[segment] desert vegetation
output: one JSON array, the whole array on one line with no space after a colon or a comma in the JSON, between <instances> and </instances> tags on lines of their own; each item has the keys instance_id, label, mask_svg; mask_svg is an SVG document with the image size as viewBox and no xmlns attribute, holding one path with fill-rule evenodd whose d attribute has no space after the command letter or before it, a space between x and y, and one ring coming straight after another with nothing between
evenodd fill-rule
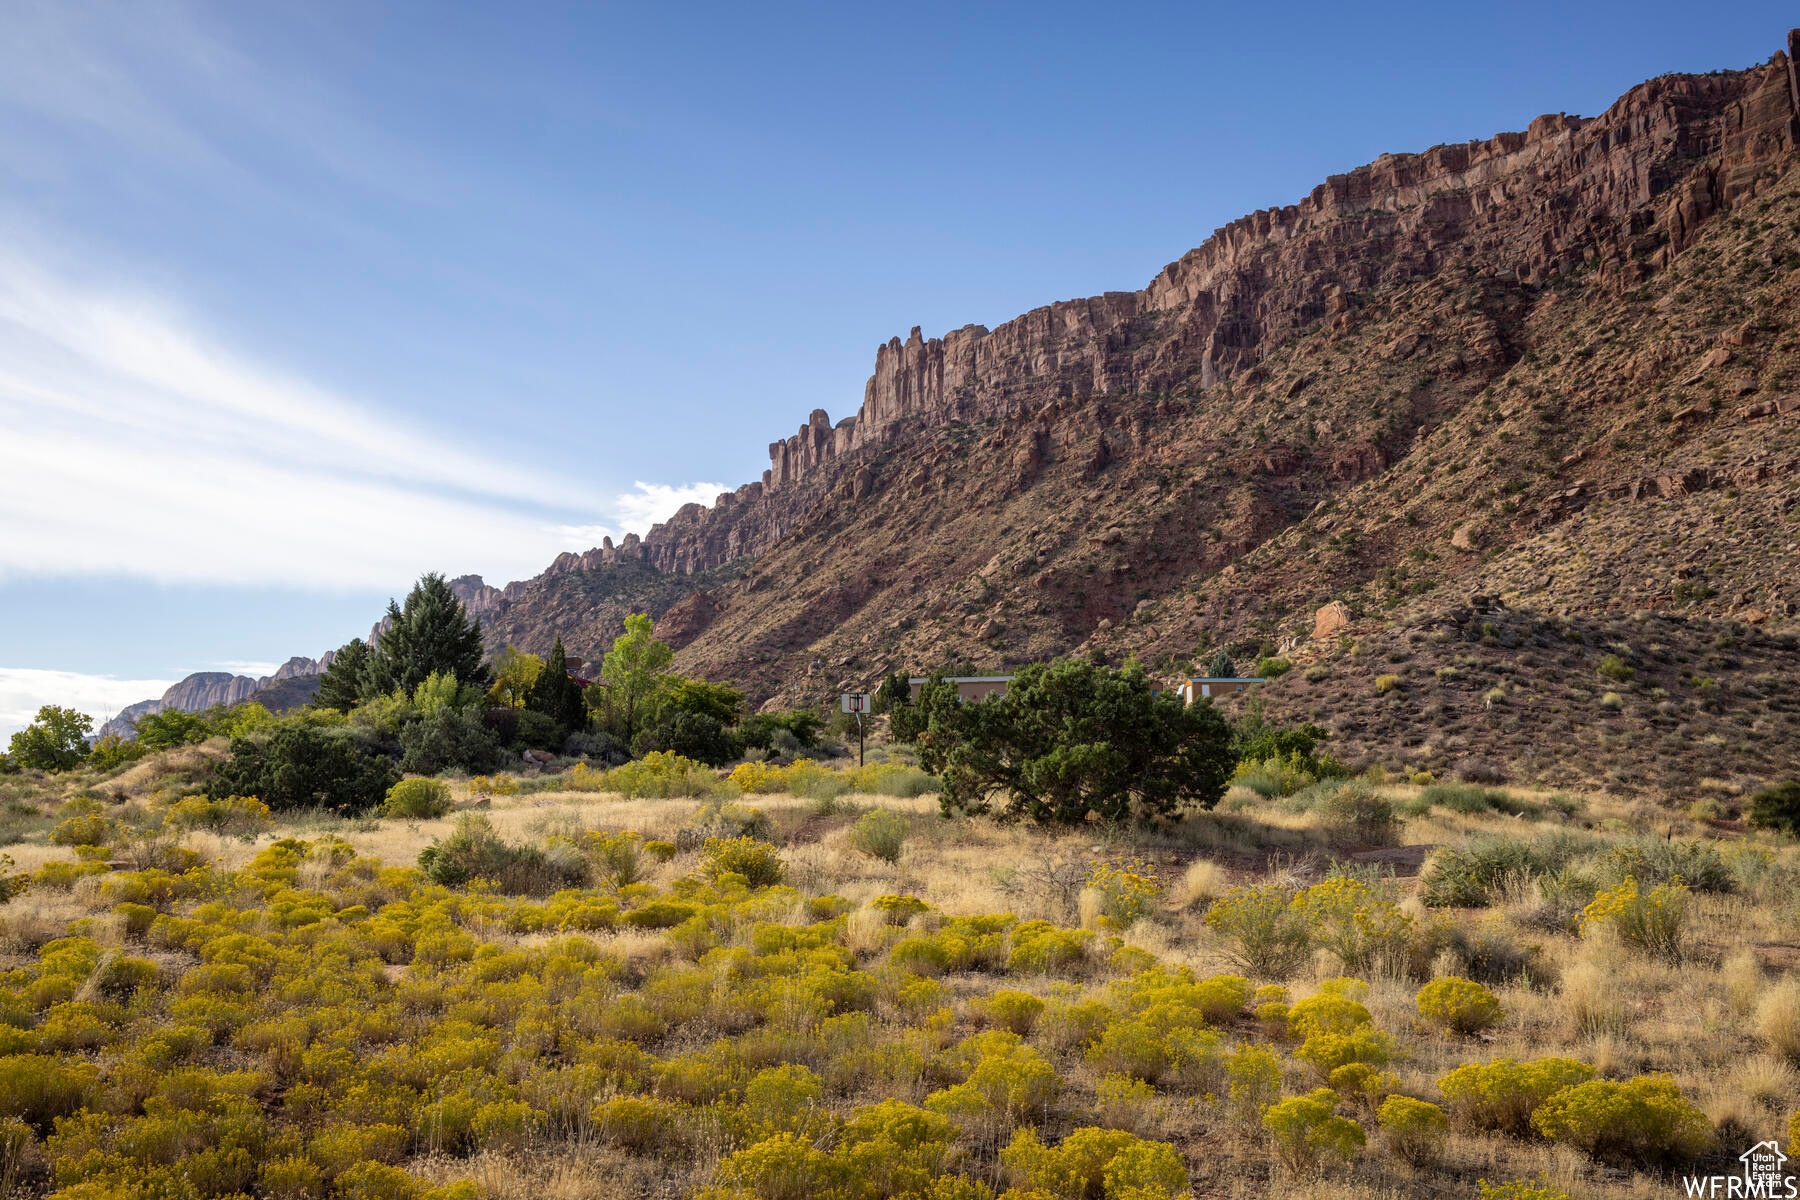
<instances>
[{"instance_id":1,"label":"desert vegetation","mask_svg":"<svg viewBox=\"0 0 1800 1200\"><path fill-rule=\"evenodd\" d=\"M8 860L0 894L0 1186L21 1195L378 1198L649 1196L1153 1200L1198 1195L1627 1197L1678 1186L1677 1173L1726 1173L1755 1141L1789 1138L1800 1062L1800 985L1789 950L1800 861L1792 839L1790 785L1759 793L1744 823L1603 795L1535 791L1334 762L1323 730L1156 697L1141 670L1068 659L1031 672L1004 700L957 706L928 683L915 705L894 687L867 766L835 753L826 719L811 712L741 715L726 688L669 675L648 621L628 628L597 690L516 654L460 676L444 661L415 664L416 683L281 716L245 707L149 723L143 744L97 746L0 777ZM410 769L407 730L449 711L488 749L429 772ZM676 712L732 754L711 762L660 743ZM553 723L557 750L515 742L527 713Z\"/></svg>"}]
</instances>

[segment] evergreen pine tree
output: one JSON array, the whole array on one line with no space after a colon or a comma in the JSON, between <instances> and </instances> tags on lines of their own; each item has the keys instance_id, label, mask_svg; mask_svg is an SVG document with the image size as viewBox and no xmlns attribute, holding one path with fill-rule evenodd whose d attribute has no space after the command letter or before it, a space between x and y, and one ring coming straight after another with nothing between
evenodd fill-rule
<instances>
[{"instance_id":1,"label":"evergreen pine tree","mask_svg":"<svg viewBox=\"0 0 1800 1200\"><path fill-rule=\"evenodd\" d=\"M362 699L363 676L370 653L368 645L360 639L354 639L337 650L331 663L321 675L319 685L312 702L317 706L330 708L347 713Z\"/></svg>"},{"instance_id":2,"label":"evergreen pine tree","mask_svg":"<svg viewBox=\"0 0 1800 1200\"><path fill-rule=\"evenodd\" d=\"M564 648L559 635L542 669L527 692L527 706L550 717L567 730L583 729L587 723L587 706L582 688L568 673Z\"/></svg>"},{"instance_id":3,"label":"evergreen pine tree","mask_svg":"<svg viewBox=\"0 0 1800 1200\"><path fill-rule=\"evenodd\" d=\"M420 579L407 597L404 608L390 600L388 628L382 632L363 672L363 697L385 694L399 688L409 694L435 671L453 673L459 681L486 689L492 680L484 661L480 623L472 620L440 574L428 573Z\"/></svg>"}]
</instances>

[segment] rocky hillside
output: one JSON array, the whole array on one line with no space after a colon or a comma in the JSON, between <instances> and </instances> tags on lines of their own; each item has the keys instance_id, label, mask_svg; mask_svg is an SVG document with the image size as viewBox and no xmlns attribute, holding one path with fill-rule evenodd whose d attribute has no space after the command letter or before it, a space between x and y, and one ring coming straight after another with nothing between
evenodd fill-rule
<instances>
[{"instance_id":1,"label":"rocky hillside","mask_svg":"<svg viewBox=\"0 0 1800 1200\"><path fill-rule=\"evenodd\" d=\"M634 608L657 613L685 668L742 683L758 698L789 704L949 660L1001 667L1074 650L1137 656L1171 674L1205 648L1228 646L1243 666L1279 653L1297 666L1263 690L1272 707L1331 725L1339 753L1407 766L1676 794L1707 778L1724 790L1800 769L1795 705L1800 483L1800 92L1789 47L1757 68L1651 79L1597 117L1541 116L1523 132L1383 159L1323 183L1299 204L1252 214L1218 231L1139 290L1053 304L1006 323L882 345L857 414L834 424L822 410L771 450L764 479L683 511L644 537L561 558L538 578L500 590L466 579L494 643L542 650L560 633L573 654L596 657Z\"/></svg>"}]
</instances>

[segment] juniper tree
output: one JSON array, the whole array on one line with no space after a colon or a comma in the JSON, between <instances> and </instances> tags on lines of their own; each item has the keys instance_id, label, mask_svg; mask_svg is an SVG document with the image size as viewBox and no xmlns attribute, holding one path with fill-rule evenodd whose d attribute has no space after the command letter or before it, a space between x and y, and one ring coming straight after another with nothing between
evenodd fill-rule
<instances>
[{"instance_id":1,"label":"juniper tree","mask_svg":"<svg viewBox=\"0 0 1800 1200\"><path fill-rule=\"evenodd\" d=\"M569 675L564 647L558 635L551 653L526 693L526 706L550 717L566 730L572 731L585 727L588 719L587 705L581 685Z\"/></svg>"},{"instance_id":2,"label":"juniper tree","mask_svg":"<svg viewBox=\"0 0 1800 1200\"><path fill-rule=\"evenodd\" d=\"M484 661L480 622L470 619L463 605L440 574L428 573L419 580L407 597L404 607L390 600L387 629L382 632L362 671L362 698L386 694L398 688L410 694L434 672L449 672L462 682L486 689L492 678Z\"/></svg>"},{"instance_id":3,"label":"juniper tree","mask_svg":"<svg viewBox=\"0 0 1800 1200\"><path fill-rule=\"evenodd\" d=\"M364 674L370 654L369 646L361 639L354 639L336 651L329 666L321 674L313 702L317 706L335 709L347 713L363 699Z\"/></svg>"}]
</instances>

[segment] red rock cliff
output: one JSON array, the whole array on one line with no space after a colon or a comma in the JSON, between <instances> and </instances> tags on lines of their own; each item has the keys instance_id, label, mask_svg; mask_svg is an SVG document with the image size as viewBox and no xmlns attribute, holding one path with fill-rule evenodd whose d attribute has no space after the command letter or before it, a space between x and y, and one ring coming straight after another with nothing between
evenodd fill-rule
<instances>
[{"instance_id":1,"label":"red rock cliff","mask_svg":"<svg viewBox=\"0 0 1800 1200\"><path fill-rule=\"evenodd\" d=\"M1059 398L1209 384L1253 364L1265 347L1312 323L1348 312L1357 293L1467 263L1532 282L1585 265L1630 284L1663 265L1712 213L1728 208L1777 157L1795 148L1800 91L1792 63L1799 38L1790 34L1790 51L1751 71L1656 78L1631 90L1599 118L1543 115L1522 132L1382 159L1324 182L1299 204L1259 211L1231 223L1162 271L1144 290L1054 303L992 329L972 325L926 340L918 328L881 346L858 413L834 426L820 409L796 435L772 444L765 484L775 490L815 476L823 464L846 453L900 439L916 424L1017 415Z\"/></svg>"}]
</instances>

